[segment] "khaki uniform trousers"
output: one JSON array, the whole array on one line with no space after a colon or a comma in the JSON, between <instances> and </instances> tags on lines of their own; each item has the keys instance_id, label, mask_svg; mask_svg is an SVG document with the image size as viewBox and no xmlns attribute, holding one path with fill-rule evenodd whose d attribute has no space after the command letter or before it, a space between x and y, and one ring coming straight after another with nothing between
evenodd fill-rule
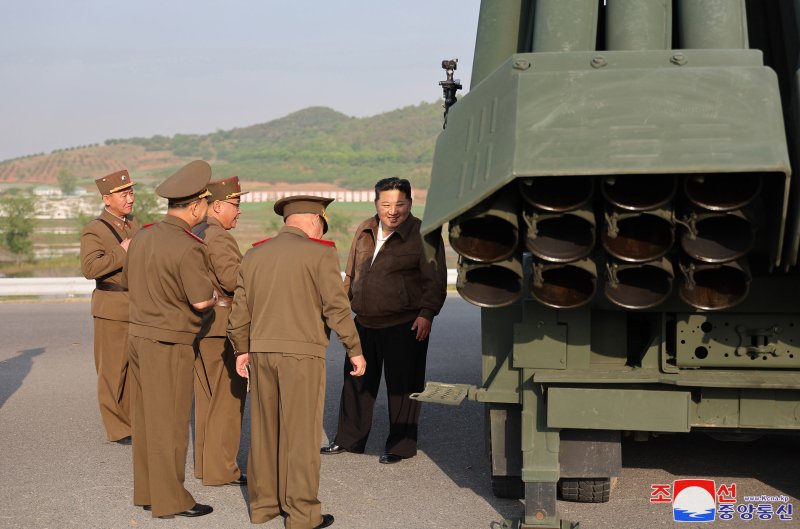
<instances>
[{"instance_id":1,"label":"khaki uniform trousers","mask_svg":"<svg viewBox=\"0 0 800 529\"><path fill-rule=\"evenodd\" d=\"M200 353L195 361L194 393L195 413L195 441L194 445L195 477L202 480L204 485L223 485L239 478L242 474L236 462L240 444L242 420L245 403L247 381L235 372L235 359L232 345L226 337L206 337L201 340L199 347Z\"/></svg>"},{"instance_id":2,"label":"khaki uniform trousers","mask_svg":"<svg viewBox=\"0 0 800 529\"><path fill-rule=\"evenodd\" d=\"M320 477L320 459L319 444L321 440L325 390L325 362L323 358L307 355L272 353L250 353L251 369L250 377L251 391L251 442L248 463L248 485L250 501L250 517L252 523L263 523L279 515L282 509L287 515L285 529L311 529L322 523L321 504L317 497Z\"/></svg>"},{"instance_id":3,"label":"khaki uniform trousers","mask_svg":"<svg viewBox=\"0 0 800 529\"><path fill-rule=\"evenodd\" d=\"M129 356L132 379L134 501L134 505L152 505L152 517L169 515L192 508L196 502L184 486L189 427L191 415L193 368L195 353L192 345L164 343L141 337L129 336Z\"/></svg>"},{"instance_id":4,"label":"khaki uniform trousers","mask_svg":"<svg viewBox=\"0 0 800 529\"><path fill-rule=\"evenodd\" d=\"M100 414L105 428L107 439L111 441L116 441L131 435L130 405L130 380L128 376L128 355L127 348L128 322L112 320L94 317L94 357L97 376L97 391Z\"/></svg>"}]
</instances>

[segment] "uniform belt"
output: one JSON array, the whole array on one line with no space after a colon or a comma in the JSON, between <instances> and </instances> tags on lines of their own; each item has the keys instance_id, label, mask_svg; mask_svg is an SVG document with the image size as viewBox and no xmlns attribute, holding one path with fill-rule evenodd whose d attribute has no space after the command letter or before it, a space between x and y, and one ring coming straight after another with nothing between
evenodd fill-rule
<instances>
[{"instance_id":1,"label":"uniform belt","mask_svg":"<svg viewBox=\"0 0 800 529\"><path fill-rule=\"evenodd\" d=\"M233 297L219 296L218 297L216 305L216 306L225 307L232 307Z\"/></svg>"},{"instance_id":2,"label":"uniform belt","mask_svg":"<svg viewBox=\"0 0 800 529\"><path fill-rule=\"evenodd\" d=\"M127 292L128 289L118 284L106 281L96 280L96 289L98 290L116 292Z\"/></svg>"}]
</instances>

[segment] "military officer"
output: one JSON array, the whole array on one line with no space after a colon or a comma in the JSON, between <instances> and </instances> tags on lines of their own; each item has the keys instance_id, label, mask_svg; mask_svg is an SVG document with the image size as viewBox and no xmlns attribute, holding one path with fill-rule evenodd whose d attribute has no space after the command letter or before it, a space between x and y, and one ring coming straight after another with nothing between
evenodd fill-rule
<instances>
[{"instance_id":1,"label":"military officer","mask_svg":"<svg viewBox=\"0 0 800 529\"><path fill-rule=\"evenodd\" d=\"M128 291L119 283L130 240L140 228L139 224L132 214L134 195L133 183L127 170L122 170L95 180L105 207L101 214L85 226L80 237L80 253L82 273L85 277L96 281L96 287L92 295L91 310L94 322L94 356L97 375L97 391L100 414L104 424L107 439L121 444L130 444L131 426L127 346L128 324Z\"/></svg>"},{"instance_id":2,"label":"military officer","mask_svg":"<svg viewBox=\"0 0 800 529\"><path fill-rule=\"evenodd\" d=\"M240 444L241 429L246 393L246 380L235 373L235 360L232 346L226 335L227 324L242 255L235 239L228 231L236 227L240 211L240 197L247 192L242 192L238 176L208 183L209 207L206 220L191 230L206 242L209 256L209 276L219 296L209 328L205 331L199 345L200 355L196 358L194 383L195 405L195 476L206 485L243 485L247 483L236 462Z\"/></svg>"},{"instance_id":3,"label":"military officer","mask_svg":"<svg viewBox=\"0 0 800 529\"><path fill-rule=\"evenodd\" d=\"M341 277L337 253L332 242L318 239L327 231L325 207L333 200L301 195L278 200L273 209L284 218L285 225L276 237L257 243L245 255L239 273L228 330L237 353L237 373L250 379L251 395L251 441L248 469L251 523L263 523L283 513L287 529L327 528L334 520L332 515L322 513L318 498L320 459L318 443L321 438L325 388L325 353L329 338L327 328L335 330L345 348L351 364L353 376L362 376L366 366Z\"/></svg>"},{"instance_id":4,"label":"military officer","mask_svg":"<svg viewBox=\"0 0 800 529\"><path fill-rule=\"evenodd\" d=\"M208 256L205 243L188 230L203 220L207 211L207 185L211 176L211 168L206 162L199 160L187 164L156 187L157 194L168 199L168 213L161 222L142 229L130 244L123 279L130 291L130 319L128 349L132 375L134 504L142 506L156 517L176 515L190 517L206 515L214 510L210 506L197 503L184 486L185 465L192 400L192 385L197 342L204 312L213 309L217 297L208 275Z\"/></svg>"}]
</instances>

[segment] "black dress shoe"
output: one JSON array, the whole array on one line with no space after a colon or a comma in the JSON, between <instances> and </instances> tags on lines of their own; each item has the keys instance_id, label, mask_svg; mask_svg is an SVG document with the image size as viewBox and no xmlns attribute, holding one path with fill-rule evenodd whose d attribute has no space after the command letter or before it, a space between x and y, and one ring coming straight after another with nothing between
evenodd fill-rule
<instances>
[{"instance_id":1,"label":"black dress shoe","mask_svg":"<svg viewBox=\"0 0 800 529\"><path fill-rule=\"evenodd\" d=\"M151 505L147 504L149 505L142 505L143 510L148 512L152 510L152 509Z\"/></svg>"},{"instance_id":2,"label":"black dress shoe","mask_svg":"<svg viewBox=\"0 0 800 529\"><path fill-rule=\"evenodd\" d=\"M193 507L185 511L179 512L174 514L174 516L189 517L197 517L206 515L212 512L213 510L212 506L196 503Z\"/></svg>"},{"instance_id":3,"label":"black dress shoe","mask_svg":"<svg viewBox=\"0 0 800 529\"><path fill-rule=\"evenodd\" d=\"M325 446L320 449L320 453L326 455L332 455L341 453L346 451L346 449L333 442L332 441L329 445Z\"/></svg>"},{"instance_id":4,"label":"black dress shoe","mask_svg":"<svg viewBox=\"0 0 800 529\"><path fill-rule=\"evenodd\" d=\"M239 478L233 480L230 482L226 484L230 485L241 486L246 486L247 484L247 479L246 475L242 474L241 474Z\"/></svg>"},{"instance_id":5,"label":"black dress shoe","mask_svg":"<svg viewBox=\"0 0 800 529\"><path fill-rule=\"evenodd\" d=\"M129 446L132 444L132 440L131 436L127 436L120 439L113 441L115 443L121 445Z\"/></svg>"},{"instance_id":6,"label":"black dress shoe","mask_svg":"<svg viewBox=\"0 0 800 529\"><path fill-rule=\"evenodd\" d=\"M331 526L334 522L334 516L330 514L323 514L322 517L322 522L313 529L322 529Z\"/></svg>"},{"instance_id":7,"label":"black dress shoe","mask_svg":"<svg viewBox=\"0 0 800 529\"><path fill-rule=\"evenodd\" d=\"M379 457L379 463L384 464L393 464L398 462L405 458L398 455L389 453L385 453Z\"/></svg>"}]
</instances>

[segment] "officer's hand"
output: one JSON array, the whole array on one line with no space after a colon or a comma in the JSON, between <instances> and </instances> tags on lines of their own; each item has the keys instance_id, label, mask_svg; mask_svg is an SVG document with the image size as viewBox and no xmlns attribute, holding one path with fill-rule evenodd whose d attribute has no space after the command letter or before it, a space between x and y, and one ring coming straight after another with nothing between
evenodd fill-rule
<instances>
[{"instance_id":1,"label":"officer's hand","mask_svg":"<svg viewBox=\"0 0 800 529\"><path fill-rule=\"evenodd\" d=\"M363 376L366 370L366 361L363 355L358 355L360 356L350 357L350 362L353 367L353 371L349 372L353 376Z\"/></svg>"},{"instance_id":2,"label":"officer's hand","mask_svg":"<svg viewBox=\"0 0 800 529\"><path fill-rule=\"evenodd\" d=\"M127 238L120 242L120 246L127 252L131 239Z\"/></svg>"},{"instance_id":3,"label":"officer's hand","mask_svg":"<svg viewBox=\"0 0 800 529\"><path fill-rule=\"evenodd\" d=\"M249 355L246 353L236 356L236 371L241 377L245 378L249 378L249 373L246 366L250 365L249 364Z\"/></svg>"},{"instance_id":4,"label":"officer's hand","mask_svg":"<svg viewBox=\"0 0 800 529\"><path fill-rule=\"evenodd\" d=\"M416 331L416 340L421 341L427 339L430 333L432 322L422 317L417 317L413 323L411 329L412 331Z\"/></svg>"}]
</instances>

